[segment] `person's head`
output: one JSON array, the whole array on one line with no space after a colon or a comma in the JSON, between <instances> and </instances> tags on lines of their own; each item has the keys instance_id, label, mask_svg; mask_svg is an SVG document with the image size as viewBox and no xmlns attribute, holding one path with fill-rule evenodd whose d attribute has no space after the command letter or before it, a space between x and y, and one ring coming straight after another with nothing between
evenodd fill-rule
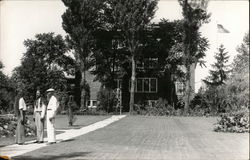
<instances>
[{"instance_id":1,"label":"person's head","mask_svg":"<svg viewBox=\"0 0 250 160\"><path fill-rule=\"evenodd\" d=\"M47 97L48 99L54 94L55 90L51 88L47 90Z\"/></svg>"},{"instance_id":2,"label":"person's head","mask_svg":"<svg viewBox=\"0 0 250 160\"><path fill-rule=\"evenodd\" d=\"M23 95L24 94L20 91L19 92L18 90L17 95L20 99Z\"/></svg>"},{"instance_id":3,"label":"person's head","mask_svg":"<svg viewBox=\"0 0 250 160\"><path fill-rule=\"evenodd\" d=\"M36 96L37 98L41 97L41 95L40 90L37 90L36 92Z\"/></svg>"}]
</instances>

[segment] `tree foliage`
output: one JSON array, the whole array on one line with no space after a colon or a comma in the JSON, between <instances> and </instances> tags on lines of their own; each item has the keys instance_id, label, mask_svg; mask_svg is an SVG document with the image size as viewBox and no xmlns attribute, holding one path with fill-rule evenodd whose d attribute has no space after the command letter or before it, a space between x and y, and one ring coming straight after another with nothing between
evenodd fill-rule
<instances>
[{"instance_id":1,"label":"tree foliage","mask_svg":"<svg viewBox=\"0 0 250 160\"><path fill-rule=\"evenodd\" d=\"M215 113L220 112L229 112L229 113L247 108L249 108L249 38L248 40L249 32L244 36L243 42L237 49L238 53L235 57L231 66L230 72L226 71L227 72L211 72L212 73L216 73L217 77L212 74L208 78L212 80L207 83L206 89L201 92L202 102L203 107L211 108L209 109ZM218 60L215 64L218 71L218 68L226 67L226 65L219 65L219 59L221 63L223 58L225 63L228 58L224 51L221 47L221 52L217 53Z\"/></svg>"},{"instance_id":2,"label":"tree foliage","mask_svg":"<svg viewBox=\"0 0 250 160\"><path fill-rule=\"evenodd\" d=\"M95 45L95 41L94 34L98 28L100 28L102 23L103 1L97 0L62 0L64 4L67 8L62 17L63 21L62 25L67 34L68 34L67 39L68 43L74 54L77 62L77 66L76 71L81 72L81 105L84 106L86 105L86 90L85 86L87 86L85 76L85 71L91 67L89 61L89 57Z\"/></svg>"},{"instance_id":3,"label":"tree foliage","mask_svg":"<svg viewBox=\"0 0 250 160\"><path fill-rule=\"evenodd\" d=\"M90 72L97 76L96 77L95 79L101 82L106 88L110 88L113 89L116 87L115 83L115 79L119 79L123 77L126 73L125 66L128 60L127 59L128 52L126 51L126 47L120 45L123 41L120 37L120 36L119 32L115 31L110 31L102 29L97 33L96 34L96 46L94 50L93 54L91 57L93 63L94 63L95 67L93 67L92 72Z\"/></svg>"},{"instance_id":4,"label":"tree foliage","mask_svg":"<svg viewBox=\"0 0 250 160\"><path fill-rule=\"evenodd\" d=\"M54 35L54 33L44 33L35 35L35 39L28 39L24 41L24 44L27 49L22 58L21 62L21 66L17 67L13 72L12 78L16 83L18 92L21 92L29 97L29 100L33 100L35 96L36 89L39 88L43 92L49 88L53 88L58 91L65 91L66 87L66 80L63 72L68 72L68 68L74 66L74 61L71 57L66 55L67 47L64 40L61 35Z\"/></svg>"},{"instance_id":5,"label":"tree foliage","mask_svg":"<svg viewBox=\"0 0 250 160\"><path fill-rule=\"evenodd\" d=\"M249 107L249 31L245 36L243 40L243 42L239 47L238 45L237 51L238 53L234 59L232 65L232 70L231 75L228 81L227 80L227 85L226 89L228 94L228 99L231 101L232 105L236 106L238 108L243 107L241 106L248 107Z\"/></svg>"},{"instance_id":6,"label":"tree foliage","mask_svg":"<svg viewBox=\"0 0 250 160\"><path fill-rule=\"evenodd\" d=\"M189 0L179 0L179 2L182 8L182 12L183 18L184 16L182 27L183 25L183 46L184 60L184 64L186 68L186 82L185 89L186 87L185 110L187 111L189 107L190 99L192 91L191 82L191 65L200 62L204 62L200 60L206 55L202 54L205 52L198 52L198 48L200 47L197 42L202 40L199 37L200 34L199 29L203 23L207 23L209 19L210 15L206 12L206 5L202 4L207 4L208 0L196 1L197 5L199 2L201 5L200 7L195 7L195 8L187 1ZM204 51L207 48L203 48ZM202 5L205 6L205 7L201 7Z\"/></svg>"},{"instance_id":7,"label":"tree foliage","mask_svg":"<svg viewBox=\"0 0 250 160\"><path fill-rule=\"evenodd\" d=\"M157 0L107 0L107 4L111 9L111 15L113 18L117 29L121 30L121 33L130 54L130 59L132 68L131 77L130 101L130 113L133 112L134 102L134 98L136 70L136 57L139 52L139 49L141 45L141 41L140 41L142 33L146 28L155 14L157 4Z\"/></svg>"},{"instance_id":8,"label":"tree foliage","mask_svg":"<svg viewBox=\"0 0 250 160\"><path fill-rule=\"evenodd\" d=\"M213 70L211 70L209 71L210 75L203 81L207 84L213 86L218 86L224 84L228 77L229 69L229 65L228 67L227 63L229 59L228 52L225 52L225 49L223 45L222 45L218 48L218 52L214 54L216 55L214 57L216 61L212 66Z\"/></svg>"},{"instance_id":9,"label":"tree foliage","mask_svg":"<svg viewBox=\"0 0 250 160\"><path fill-rule=\"evenodd\" d=\"M0 114L3 111L7 111L13 109L13 98L15 94L14 89L15 88L14 84L9 77L4 74L2 70L4 67L2 62L0 60Z\"/></svg>"}]
</instances>

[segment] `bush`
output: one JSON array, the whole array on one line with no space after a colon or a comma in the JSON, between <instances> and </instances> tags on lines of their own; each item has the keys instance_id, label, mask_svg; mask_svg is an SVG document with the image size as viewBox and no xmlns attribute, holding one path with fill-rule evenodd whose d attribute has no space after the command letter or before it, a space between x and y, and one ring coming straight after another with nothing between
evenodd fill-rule
<instances>
[{"instance_id":1,"label":"bush","mask_svg":"<svg viewBox=\"0 0 250 160\"><path fill-rule=\"evenodd\" d=\"M187 113L184 112L183 102L181 99L179 102L175 107L171 105L169 105L167 101L160 98L154 106L145 105L141 104L135 104L135 109L134 114L144 115L151 116L207 116L216 115L211 113L209 108L203 108L202 106L198 105L197 105L194 107L189 109Z\"/></svg>"},{"instance_id":2,"label":"bush","mask_svg":"<svg viewBox=\"0 0 250 160\"><path fill-rule=\"evenodd\" d=\"M162 99L161 97L158 101L157 99L157 103L153 106L138 104L135 105L135 111L136 113L141 115L156 116L169 116L174 115L175 111L174 107L170 105L169 105L167 101Z\"/></svg>"},{"instance_id":3,"label":"bush","mask_svg":"<svg viewBox=\"0 0 250 160\"><path fill-rule=\"evenodd\" d=\"M0 117L0 138L3 137L10 137L15 136L16 132L17 120L14 116L3 116L5 117ZM35 130L34 126L32 126L30 121L28 120L27 119L25 126L25 132L26 136L34 136L35 134Z\"/></svg>"},{"instance_id":4,"label":"bush","mask_svg":"<svg viewBox=\"0 0 250 160\"><path fill-rule=\"evenodd\" d=\"M116 100L115 95L112 89L109 89L102 87L101 86L100 90L97 95L97 100L99 101L98 110L105 110L103 111L110 113L108 112L113 112L115 108L114 107L116 103Z\"/></svg>"},{"instance_id":5,"label":"bush","mask_svg":"<svg viewBox=\"0 0 250 160\"><path fill-rule=\"evenodd\" d=\"M243 109L243 110L236 112L222 114L221 117L215 125L214 130L214 131L219 132L234 132L238 133L249 132L249 110L247 109Z\"/></svg>"}]
</instances>

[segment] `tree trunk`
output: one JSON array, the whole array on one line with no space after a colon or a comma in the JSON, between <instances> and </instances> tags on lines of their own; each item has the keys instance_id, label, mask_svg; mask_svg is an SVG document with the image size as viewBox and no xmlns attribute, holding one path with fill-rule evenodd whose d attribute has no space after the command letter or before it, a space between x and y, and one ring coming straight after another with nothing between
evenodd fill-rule
<instances>
[{"instance_id":1,"label":"tree trunk","mask_svg":"<svg viewBox=\"0 0 250 160\"><path fill-rule=\"evenodd\" d=\"M185 112L186 113L187 113L189 108L190 103L191 89L192 91L191 84L191 68L190 70L191 65L189 64L187 64L186 69L186 89L185 87L186 91L185 102L185 108L184 106Z\"/></svg>"},{"instance_id":2,"label":"tree trunk","mask_svg":"<svg viewBox=\"0 0 250 160\"><path fill-rule=\"evenodd\" d=\"M68 116L69 120L69 126L72 126L73 124L73 116L72 105L71 102L68 106L68 114L69 118Z\"/></svg>"},{"instance_id":3,"label":"tree trunk","mask_svg":"<svg viewBox=\"0 0 250 160\"><path fill-rule=\"evenodd\" d=\"M84 109L86 108L86 103L85 99L86 95L85 84L86 83L85 80L86 79L85 75L85 71L82 71L81 75L82 73L81 87L81 108Z\"/></svg>"},{"instance_id":4,"label":"tree trunk","mask_svg":"<svg viewBox=\"0 0 250 160\"><path fill-rule=\"evenodd\" d=\"M135 86L135 76L136 72L135 59L135 58L133 54L131 59L132 65L132 70L131 81L130 96L130 111L129 109L130 114L132 114L134 109L134 100Z\"/></svg>"},{"instance_id":5,"label":"tree trunk","mask_svg":"<svg viewBox=\"0 0 250 160\"><path fill-rule=\"evenodd\" d=\"M186 17L185 16L184 26L184 33L183 37L184 47L185 63L186 71L186 78L185 93L186 93L185 97L185 101L184 112L187 113L188 109L189 109L191 89L191 79L190 66L191 68L190 59L190 42L191 44L190 38L191 34L190 33L190 27L189 29L190 22L188 18ZM187 15L188 14L187 7L188 3L187 0L184 0L184 7L183 9L184 15Z\"/></svg>"}]
</instances>

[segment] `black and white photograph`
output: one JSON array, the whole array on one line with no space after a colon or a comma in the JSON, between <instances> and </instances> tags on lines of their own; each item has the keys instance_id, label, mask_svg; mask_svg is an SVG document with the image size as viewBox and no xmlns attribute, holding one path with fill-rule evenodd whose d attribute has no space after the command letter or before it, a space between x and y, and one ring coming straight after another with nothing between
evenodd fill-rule
<instances>
[{"instance_id":1,"label":"black and white photograph","mask_svg":"<svg viewBox=\"0 0 250 160\"><path fill-rule=\"evenodd\" d=\"M249 160L250 155L249 146L249 97L249 0L0 0L0 160Z\"/></svg>"}]
</instances>

